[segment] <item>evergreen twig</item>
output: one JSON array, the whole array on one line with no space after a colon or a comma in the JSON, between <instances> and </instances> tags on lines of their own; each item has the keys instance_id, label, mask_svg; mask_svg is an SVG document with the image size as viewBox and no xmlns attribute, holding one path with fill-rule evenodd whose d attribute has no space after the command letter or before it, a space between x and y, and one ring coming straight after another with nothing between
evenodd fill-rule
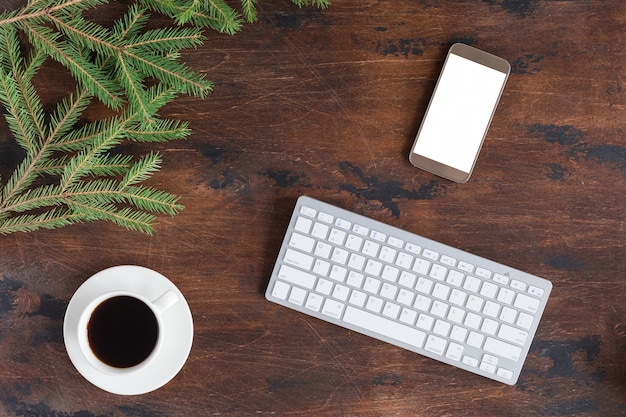
<instances>
[{"instance_id":1,"label":"evergreen twig","mask_svg":"<svg viewBox=\"0 0 626 417\"><path fill-rule=\"evenodd\" d=\"M26 155L6 181L0 180L0 234L56 228L87 221L106 220L131 230L152 233L156 214L176 215L183 207L178 202L180 197L142 184L161 168L162 157L155 151L137 159L131 155L115 154L110 152L124 141L159 142L186 138L190 133L186 122L159 118L158 111L181 93L205 98L213 84L180 61L180 50L197 47L205 41L203 30L207 28L231 34L240 30L244 21L252 22L257 19L256 7L258 0L240 0L241 14L224 0L133 0L125 15L108 28L87 20L83 12L107 5L108 0L28 0L24 6L0 13L0 104L4 107L7 125ZM64 65L76 80L77 90L61 101L48 116L32 81L48 57ZM114 117L80 125L80 117L95 98L117 112ZM172 18L175 26L146 29L150 16L150 12L157 12ZM329 0L291 0L296 5L325 7ZM26 35L29 45L20 43L20 33Z\"/></svg>"}]
</instances>

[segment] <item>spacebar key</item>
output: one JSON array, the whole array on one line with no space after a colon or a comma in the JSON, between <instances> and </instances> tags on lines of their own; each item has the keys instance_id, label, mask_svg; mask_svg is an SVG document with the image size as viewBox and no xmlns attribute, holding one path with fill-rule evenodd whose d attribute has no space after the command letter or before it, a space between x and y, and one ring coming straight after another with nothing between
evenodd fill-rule
<instances>
[{"instance_id":1,"label":"spacebar key","mask_svg":"<svg viewBox=\"0 0 626 417\"><path fill-rule=\"evenodd\" d=\"M344 321L370 331L387 337L416 347L421 348L425 339L425 334L421 331L398 323L371 313L348 306L343 318Z\"/></svg>"}]
</instances>

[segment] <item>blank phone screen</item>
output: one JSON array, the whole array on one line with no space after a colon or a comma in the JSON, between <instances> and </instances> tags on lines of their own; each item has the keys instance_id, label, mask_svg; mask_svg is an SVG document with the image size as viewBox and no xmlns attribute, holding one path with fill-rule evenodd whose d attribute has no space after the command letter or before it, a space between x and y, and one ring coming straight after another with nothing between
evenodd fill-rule
<instances>
[{"instance_id":1,"label":"blank phone screen","mask_svg":"<svg viewBox=\"0 0 626 417\"><path fill-rule=\"evenodd\" d=\"M430 104L413 151L428 158L464 172L470 173L498 100L507 74L454 54L450 54Z\"/></svg>"}]
</instances>

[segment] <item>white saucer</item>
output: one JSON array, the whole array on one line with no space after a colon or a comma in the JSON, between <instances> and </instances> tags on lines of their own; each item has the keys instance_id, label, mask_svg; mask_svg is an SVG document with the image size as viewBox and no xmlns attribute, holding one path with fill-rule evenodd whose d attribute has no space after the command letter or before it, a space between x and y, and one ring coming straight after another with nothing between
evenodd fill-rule
<instances>
[{"instance_id":1,"label":"white saucer","mask_svg":"<svg viewBox=\"0 0 626 417\"><path fill-rule=\"evenodd\" d=\"M150 392L166 384L179 372L188 357L193 339L193 322L191 312L183 295L173 283L162 275L154 271L140 266L125 265L109 268L95 274L81 285L71 299L65 315L63 330L66 349L73 364L80 373L89 381L100 388L115 394L134 395ZM180 300L161 314L163 341L153 360L133 373L126 375L118 375L105 373L92 366L79 348L78 333L79 319L84 309L96 298L102 294L114 291L126 291L138 294L149 300L153 300L169 290L178 294Z\"/></svg>"}]
</instances>

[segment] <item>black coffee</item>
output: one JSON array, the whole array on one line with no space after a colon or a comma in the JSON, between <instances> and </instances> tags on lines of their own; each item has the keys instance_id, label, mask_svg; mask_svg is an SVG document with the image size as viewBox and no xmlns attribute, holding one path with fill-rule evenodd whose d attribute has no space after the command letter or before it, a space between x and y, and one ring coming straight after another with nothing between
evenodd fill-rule
<instances>
[{"instance_id":1,"label":"black coffee","mask_svg":"<svg viewBox=\"0 0 626 417\"><path fill-rule=\"evenodd\" d=\"M156 344L159 330L157 320L151 308L142 301L132 296L116 296L106 300L96 307L89 321L87 328L89 344L95 356L108 365L119 368L127 368L139 364L149 356Z\"/></svg>"}]
</instances>

